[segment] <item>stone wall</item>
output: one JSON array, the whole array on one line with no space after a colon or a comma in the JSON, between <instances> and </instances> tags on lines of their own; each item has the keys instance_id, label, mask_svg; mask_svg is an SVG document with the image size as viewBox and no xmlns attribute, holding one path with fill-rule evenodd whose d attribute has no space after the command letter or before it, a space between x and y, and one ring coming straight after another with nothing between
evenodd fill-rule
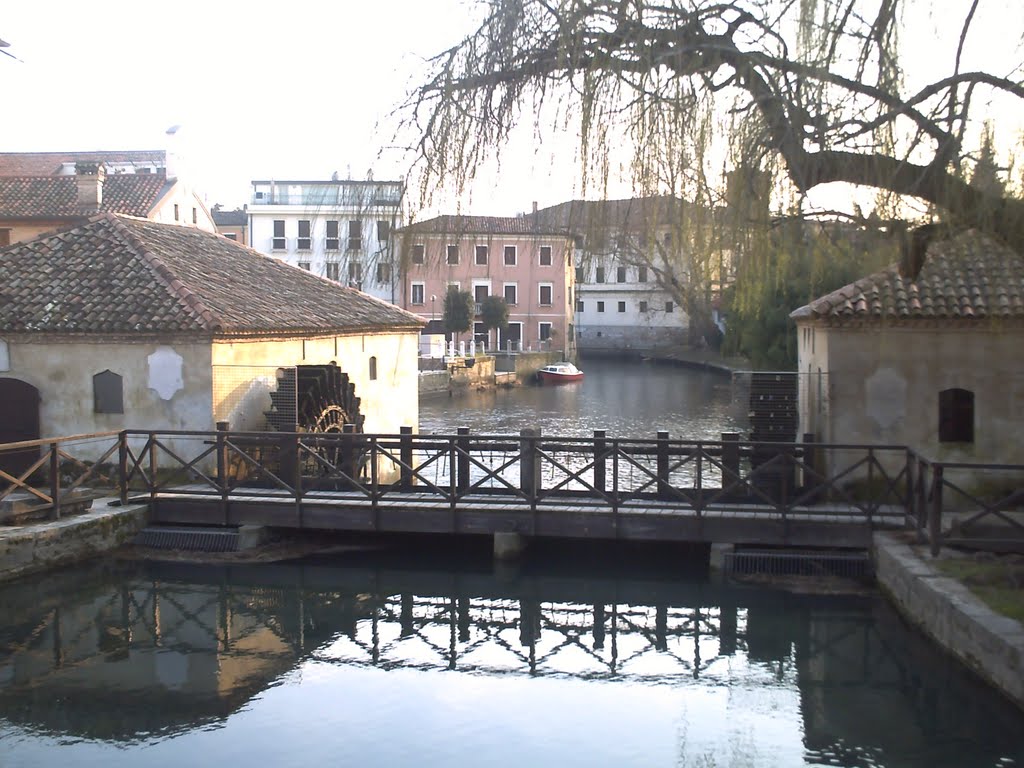
<instances>
[{"instance_id":1,"label":"stone wall","mask_svg":"<svg viewBox=\"0 0 1024 768\"><path fill-rule=\"evenodd\" d=\"M0 529L0 581L67 565L103 554L128 542L146 526L149 505L144 504L110 508L104 500L95 502L92 511L54 521Z\"/></svg>"},{"instance_id":2,"label":"stone wall","mask_svg":"<svg viewBox=\"0 0 1024 768\"><path fill-rule=\"evenodd\" d=\"M959 582L941 575L892 534L877 533L874 542L875 567L878 583L902 614L977 674L1007 695L1020 706L1024 708L1024 625L992 611Z\"/></svg>"}]
</instances>

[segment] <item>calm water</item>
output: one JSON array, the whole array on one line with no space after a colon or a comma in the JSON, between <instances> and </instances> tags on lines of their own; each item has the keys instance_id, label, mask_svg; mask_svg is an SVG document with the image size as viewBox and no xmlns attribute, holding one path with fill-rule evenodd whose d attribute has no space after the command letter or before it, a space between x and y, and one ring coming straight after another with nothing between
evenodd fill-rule
<instances>
[{"instance_id":1,"label":"calm water","mask_svg":"<svg viewBox=\"0 0 1024 768\"><path fill-rule=\"evenodd\" d=\"M472 392L453 398L435 396L420 402L420 431L426 433L449 433L459 426L470 427L473 432L483 434L517 433L524 428L541 428L546 435L590 437L595 429L604 429L610 437L654 438L658 430L666 430L675 438L719 440L722 432L746 429L745 408L734 402L732 386L728 377L708 372L634 362L586 360L579 364L586 374L581 382L551 386L529 386L508 390Z\"/></svg>"},{"instance_id":2,"label":"calm water","mask_svg":"<svg viewBox=\"0 0 1024 768\"><path fill-rule=\"evenodd\" d=\"M514 572L495 573L487 553L437 552L432 563L405 552L339 555L301 563L216 567L131 563L76 569L0 588L0 766L31 766L331 765L490 766L1004 766L1024 764L1024 718L907 630L880 598L799 597L759 588L714 585L680 574L670 560L648 550L635 557L597 552L543 556Z\"/></svg>"}]
</instances>

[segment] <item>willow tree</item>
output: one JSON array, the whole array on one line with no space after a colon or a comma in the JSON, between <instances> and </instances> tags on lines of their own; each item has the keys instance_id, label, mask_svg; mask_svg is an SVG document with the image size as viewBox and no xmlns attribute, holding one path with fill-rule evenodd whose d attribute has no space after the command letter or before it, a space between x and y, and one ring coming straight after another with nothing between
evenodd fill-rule
<instances>
[{"instance_id":1,"label":"willow tree","mask_svg":"<svg viewBox=\"0 0 1024 768\"><path fill-rule=\"evenodd\" d=\"M827 183L843 182L923 204L932 220L899 227L905 272L917 273L929 241L966 228L980 229L1024 253L1024 202L989 186L969 184L980 127L993 99L1007 99L1018 109L1024 96L1019 60L1007 61L1003 72L974 71L962 65L982 0L933 1L934 11L958 29L949 50L927 62L927 79L907 88L899 48L905 16L926 4L895 0L489 0L477 31L430 60L425 76L404 107L408 121L415 129L424 190L441 180L466 189L485 160L502 149L519 123L531 116L541 134L550 126L578 139L583 183L600 189L617 167L628 167L635 193L680 195L697 204L714 204L711 196L727 173L780 173L799 197ZM1009 57L1016 55L1022 30L1004 29L985 46L1007 45ZM715 140L724 136L728 147L715 149ZM905 207L895 204L886 209L904 215ZM622 146L633 148L623 162ZM728 133L730 124L745 130Z\"/></svg>"}]
</instances>

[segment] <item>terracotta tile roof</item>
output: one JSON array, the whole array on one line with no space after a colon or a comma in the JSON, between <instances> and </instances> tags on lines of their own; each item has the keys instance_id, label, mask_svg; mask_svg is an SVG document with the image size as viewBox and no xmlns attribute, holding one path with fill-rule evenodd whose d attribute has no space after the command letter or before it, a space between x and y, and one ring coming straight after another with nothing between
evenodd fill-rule
<instances>
[{"instance_id":1,"label":"terracotta tile roof","mask_svg":"<svg viewBox=\"0 0 1024 768\"><path fill-rule=\"evenodd\" d=\"M574 200L539 210L526 216L546 226L565 228L577 233L597 228L608 227L619 230L639 230L652 226L673 224L691 204L680 199L668 196L610 200Z\"/></svg>"},{"instance_id":2,"label":"terracotta tile roof","mask_svg":"<svg viewBox=\"0 0 1024 768\"><path fill-rule=\"evenodd\" d=\"M75 176L42 176L8 177L0 176L0 218L53 218L82 216L77 204L77 184ZM146 217L162 196L168 185L166 177L161 174L115 174L106 176L102 188L102 211Z\"/></svg>"},{"instance_id":3,"label":"terracotta tile roof","mask_svg":"<svg viewBox=\"0 0 1024 768\"><path fill-rule=\"evenodd\" d=\"M22 152L0 153L0 176L45 176L57 174L64 163L73 163L82 162L93 163L155 165L159 167L166 167L166 153L162 150L140 150L134 151L50 152Z\"/></svg>"},{"instance_id":4,"label":"terracotta tile roof","mask_svg":"<svg viewBox=\"0 0 1024 768\"><path fill-rule=\"evenodd\" d=\"M432 219L416 222L397 231L403 233L434 234L460 236L485 234L536 235L545 235L568 236L564 227L543 224L525 216L512 217L443 215Z\"/></svg>"},{"instance_id":5,"label":"terracotta tile roof","mask_svg":"<svg viewBox=\"0 0 1024 768\"><path fill-rule=\"evenodd\" d=\"M976 233L966 233L952 240L934 244L929 250L925 264L916 281L901 277L896 265L852 283L816 300L792 313L794 319L824 319L834 323L887 320L896 321L927 319L985 320L990 319L1024 319L1024 258L1012 250Z\"/></svg>"},{"instance_id":6,"label":"terracotta tile roof","mask_svg":"<svg viewBox=\"0 0 1024 768\"><path fill-rule=\"evenodd\" d=\"M67 334L156 334L171 333L269 335L408 329L418 331L425 321L414 314L253 251L221 236L197 229L102 213L79 226L0 250L0 332L34 331Z\"/></svg>"}]
</instances>

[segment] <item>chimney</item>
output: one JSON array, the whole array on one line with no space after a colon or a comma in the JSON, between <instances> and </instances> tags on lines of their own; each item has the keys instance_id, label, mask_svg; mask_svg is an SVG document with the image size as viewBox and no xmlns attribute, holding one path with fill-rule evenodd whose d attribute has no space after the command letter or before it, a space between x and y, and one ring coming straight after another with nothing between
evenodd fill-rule
<instances>
[{"instance_id":1,"label":"chimney","mask_svg":"<svg viewBox=\"0 0 1024 768\"><path fill-rule=\"evenodd\" d=\"M76 166L77 200L79 213L90 214L98 212L102 206L102 189L105 176L105 169L103 165L98 163L88 163L78 162Z\"/></svg>"},{"instance_id":2,"label":"chimney","mask_svg":"<svg viewBox=\"0 0 1024 768\"><path fill-rule=\"evenodd\" d=\"M532 212L535 216L536 215L538 211L538 202L533 200L532 205Z\"/></svg>"}]
</instances>

